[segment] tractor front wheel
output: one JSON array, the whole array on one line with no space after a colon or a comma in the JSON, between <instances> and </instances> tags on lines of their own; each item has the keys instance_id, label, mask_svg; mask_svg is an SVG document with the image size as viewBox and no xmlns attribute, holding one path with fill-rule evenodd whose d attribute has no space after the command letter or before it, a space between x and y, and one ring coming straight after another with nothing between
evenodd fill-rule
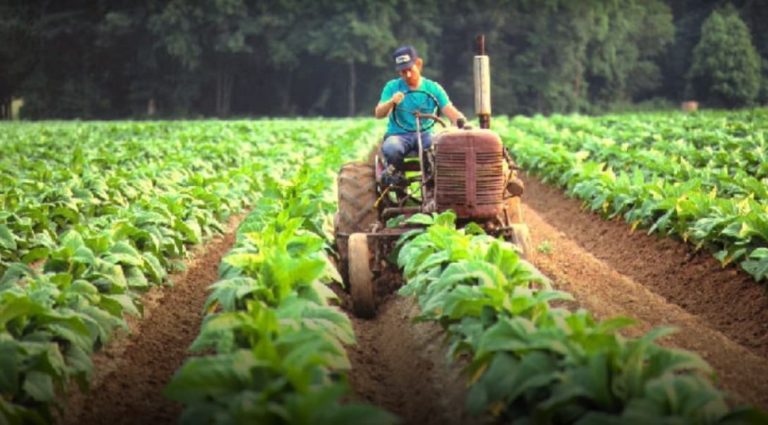
<instances>
[{"instance_id":1,"label":"tractor front wheel","mask_svg":"<svg viewBox=\"0 0 768 425\"><path fill-rule=\"evenodd\" d=\"M363 233L354 233L349 236L348 243L348 279L354 312L356 316L363 318L371 318L375 316L376 307L373 280L373 275L370 265L370 253L368 244L367 235Z\"/></svg>"}]
</instances>

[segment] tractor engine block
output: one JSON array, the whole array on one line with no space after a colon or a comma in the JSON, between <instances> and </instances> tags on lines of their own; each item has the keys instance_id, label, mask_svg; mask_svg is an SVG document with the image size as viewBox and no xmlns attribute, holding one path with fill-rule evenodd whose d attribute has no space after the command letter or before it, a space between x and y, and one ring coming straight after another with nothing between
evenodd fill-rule
<instances>
[{"instance_id":1,"label":"tractor engine block","mask_svg":"<svg viewBox=\"0 0 768 425\"><path fill-rule=\"evenodd\" d=\"M505 160L502 143L497 133L484 129L474 129L448 132L437 135L434 140L435 152L434 160L435 198L436 211L451 209L456 212L458 218L487 219L495 217L502 213L504 206L504 195L506 180L504 164Z\"/></svg>"}]
</instances>

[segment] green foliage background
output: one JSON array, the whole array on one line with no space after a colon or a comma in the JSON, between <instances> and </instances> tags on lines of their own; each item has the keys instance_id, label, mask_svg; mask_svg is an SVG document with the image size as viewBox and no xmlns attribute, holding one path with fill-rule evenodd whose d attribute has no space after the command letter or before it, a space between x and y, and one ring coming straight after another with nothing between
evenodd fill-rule
<instances>
[{"instance_id":1,"label":"green foliage background","mask_svg":"<svg viewBox=\"0 0 768 425\"><path fill-rule=\"evenodd\" d=\"M752 96L754 76L750 74L749 93L712 99L732 106L768 100L768 37L759 26L768 20L766 3L746 0L590 0L421 1L391 0L211 0L203 2L146 0L140 1L75 0L67 2L7 0L0 5L0 115L4 115L13 96L26 99L22 115L28 118L92 118L234 116L332 116L369 115L386 80L395 77L388 55L398 44L413 43L426 61L425 75L442 82L459 108L472 113L471 61L475 35L484 33L492 60L494 113L517 114L569 112L601 112L644 102L658 106L685 100L689 72L698 79L692 84L704 101L713 93L699 91L709 74L720 71L695 66L694 46L712 36L701 24L714 12L732 4L730 19L742 18L749 34L739 29L742 44L746 36L762 58L762 91ZM732 32L737 24L725 24Z\"/></svg>"},{"instance_id":2,"label":"green foliage background","mask_svg":"<svg viewBox=\"0 0 768 425\"><path fill-rule=\"evenodd\" d=\"M761 58L751 42L749 30L733 8L729 7L721 11L715 11L703 24L701 41L695 46L692 66L689 76L693 91L701 98L710 100L714 103L726 106L735 106L754 103L761 89Z\"/></svg>"}]
</instances>

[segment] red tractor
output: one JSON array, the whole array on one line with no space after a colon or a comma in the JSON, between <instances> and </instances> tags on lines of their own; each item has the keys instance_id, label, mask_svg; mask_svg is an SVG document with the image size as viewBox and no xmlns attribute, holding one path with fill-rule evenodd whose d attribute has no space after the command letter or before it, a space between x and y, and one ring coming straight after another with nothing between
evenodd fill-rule
<instances>
[{"instance_id":1,"label":"red tractor","mask_svg":"<svg viewBox=\"0 0 768 425\"><path fill-rule=\"evenodd\" d=\"M398 238L413 227L399 225L387 228L388 220L400 216L453 210L457 216L457 225L476 222L489 234L502 237L518 246L524 255L529 251L530 239L527 225L523 222L520 200L523 190L522 184L517 175L517 169L498 135L489 129L490 110L488 90L487 55L476 56L475 78L476 88L476 108L479 112L481 129L446 129L434 135L429 149L423 149L419 139L420 155L404 162L407 184L400 186L389 186L382 183L383 165L378 147L369 161L348 163L342 166L338 179L338 211L335 217L335 241L340 256L339 269L352 298L353 310L357 316L368 318L375 316L377 300L400 281L396 266L388 259ZM412 91L405 95L419 98L418 102L400 102L420 106L410 110L395 109L391 112L399 126L398 114L414 114L417 128L405 130L419 132L437 124L445 125L435 113L438 109L436 101L424 92Z\"/></svg>"}]
</instances>

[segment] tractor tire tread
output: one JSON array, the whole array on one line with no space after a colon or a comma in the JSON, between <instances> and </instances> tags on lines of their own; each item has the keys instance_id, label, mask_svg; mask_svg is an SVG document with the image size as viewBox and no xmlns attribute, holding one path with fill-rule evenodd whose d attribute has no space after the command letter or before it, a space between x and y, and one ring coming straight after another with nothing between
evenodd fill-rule
<instances>
[{"instance_id":1,"label":"tractor tire tread","mask_svg":"<svg viewBox=\"0 0 768 425\"><path fill-rule=\"evenodd\" d=\"M352 162L344 165L341 169L337 180L338 188L338 218L336 232L350 234L356 232L366 232L377 220L377 212L375 207L376 197L376 186L374 170L372 165L366 162Z\"/></svg>"}]
</instances>

